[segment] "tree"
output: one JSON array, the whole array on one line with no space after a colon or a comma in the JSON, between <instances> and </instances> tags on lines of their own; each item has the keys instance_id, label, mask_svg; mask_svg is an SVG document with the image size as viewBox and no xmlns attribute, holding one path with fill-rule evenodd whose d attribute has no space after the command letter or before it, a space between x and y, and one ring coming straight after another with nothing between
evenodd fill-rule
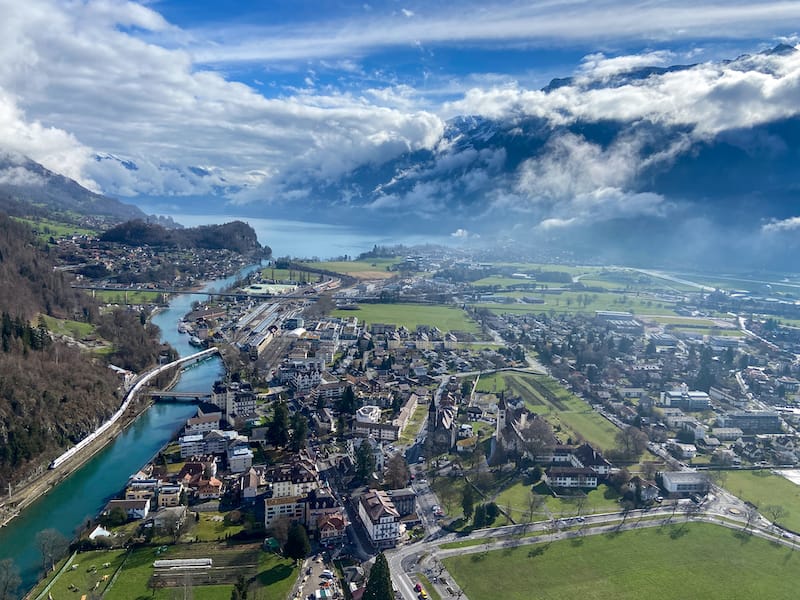
<instances>
[{"instance_id":1,"label":"tree","mask_svg":"<svg viewBox=\"0 0 800 600\"><path fill-rule=\"evenodd\" d=\"M348 385L338 403L338 409L340 413L352 415L355 414L357 407L357 403L354 391L351 386Z\"/></svg>"},{"instance_id":2,"label":"tree","mask_svg":"<svg viewBox=\"0 0 800 600\"><path fill-rule=\"evenodd\" d=\"M405 487L408 483L410 476L409 469L405 459L401 453L395 453L387 462L386 481L388 486L392 489L399 489Z\"/></svg>"},{"instance_id":3,"label":"tree","mask_svg":"<svg viewBox=\"0 0 800 600\"><path fill-rule=\"evenodd\" d=\"M474 505L474 492L471 484L468 481L465 486L463 491L461 504L465 520L469 521L473 513Z\"/></svg>"},{"instance_id":4,"label":"tree","mask_svg":"<svg viewBox=\"0 0 800 600\"><path fill-rule=\"evenodd\" d=\"M389 568L385 555L381 552L377 556L370 572L368 581L362 596L363 600L394 600L394 594L392 586Z\"/></svg>"},{"instance_id":5,"label":"tree","mask_svg":"<svg viewBox=\"0 0 800 600\"><path fill-rule=\"evenodd\" d=\"M474 515L473 524L475 528L480 528L484 527L487 523L487 512L485 504L479 504L475 509Z\"/></svg>"},{"instance_id":6,"label":"tree","mask_svg":"<svg viewBox=\"0 0 800 600\"><path fill-rule=\"evenodd\" d=\"M779 505L767 505L763 509L771 521L774 526L780 526L780 522L784 520L788 516L788 512L783 506Z\"/></svg>"},{"instance_id":7,"label":"tree","mask_svg":"<svg viewBox=\"0 0 800 600\"><path fill-rule=\"evenodd\" d=\"M308 419L297 411L291 418L291 427L292 431L290 449L294 452L298 452L305 446L308 433Z\"/></svg>"},{"instance_id":8,"label":"tree","mask_svg":"<svg viewBox=\"0 0 800 600\"><path fill-rule=\"evenodd\" d=\"M376 466L375 456L374 455L370 444L367 439L362 439L361 443L356 451L356 475L358 479L365 481L370 477L375 470Z\"/></svg>"},{"instance_id":9,"label":"tree","mask_svg":"<svg viewBox=\"0 0 800 600\"><path fill-rule=\"evenodd\" d=\"M247 583L243 575L239 575L237 582L234 585L231 595L231 600L247 600L248 583Z\"/></svg>"},{"instance_id":10,"label":"tree","mask_svg":"<svg viewBox=\"0 0 800 600\"><path fill-rule=\"evenodd\" d=\"M269 531L271 536L275 538L283 548L287 543L289 530L291 526L291 522L288 517L280 517L271 524Z\"/></svg>"},{"instance_id":11,"label":"tree","mask_svg":"<svg viewBox=\"0 0 800 600\"><path fill-rule=\"evenodd\" d=\"M39 532L36 536L36 543L42 558L42 568L46 571L54 568L56 562L61 559L68 549L68 541L61 533L56 530L51 528Z\"/></svg>"},{"instance_id":12,"label":"tree","mask_svg":"<svg viewBox=\"0 0 800 600\"><path fill-rule=\"evenodd\" d=\"M623 458L628 459L634 459L639 457L646 448L649 440L646 433L636 427L630 426L619 431L616 435L615 439L618 451Z\"/></svg>"},{"instance_id":13,"label":"tree","mask_svg":"<svg viewBox=\"0 0 800 600\"><path fill-rule=\"evenodd\" d=\"M272 420L270 421L267 432L267 437L270 442L277 447L285 446L289 440L289 415L288 408L285 402L279 401L275 406Z\"/></svg>"},{"instance_id":14,"label":"tree","mask_svg":"<svg viewBox=\"0 0 800 600\"><path fill-rule=\"evenodd\" d=\"M284 553L288 558L292 558L296 562L303 559L310 553L311 549L309 538L303 525L296 523L289 528L287 541L284 547Z\"/></svg>"},{"instance_id":15,"label":"tree","mask_svg":"<svg viewBox=\"0 0 800 600\"><path fill-rule=\"evenodd\" d=\"M128 519L125 509L119 506L115 506L102 517L103 525L109 527L117 527L126 523Z\"/></svg>"},{"instance_id":16,"label":"tree","mask_svg":"<svg viewBox=\"0 0 800 600\"><path fill-rule=\"evenodd\" d=\"M538 457L542 455L546 448L555 445L557 441L553 432L552 428L545 419L535 417L528 421L527 425L521 433L525 450L531 457L534 463Z\"/></svg>"},{"instance_id":17,"label":"tree","mask_svg":"<svg viewBox=\"0 0 800 600\"><path fill-rule=\"evenodd\" d=\"M534 517L545 503L545 496L537 493L532 489L529 491L527 517L527 521L531 524L534 520Z\"/></svg>"},{"instance_id":18,"label":"tree","mask_svg":"<svg viewBox=\"0 0 800 600\"><path fill-rule=\"evenodd\" d=\"M12 559L4 559L0 561L0 600L15 600L17 597L16 593L21 581L20 573L18 568Z\"/></svg>"}]
</instances>

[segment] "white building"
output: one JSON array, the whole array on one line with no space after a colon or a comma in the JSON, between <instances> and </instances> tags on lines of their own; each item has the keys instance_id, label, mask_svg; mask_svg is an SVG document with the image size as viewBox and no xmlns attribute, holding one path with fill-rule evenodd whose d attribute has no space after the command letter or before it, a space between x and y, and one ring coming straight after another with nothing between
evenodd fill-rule
<instances>
[{"instance_id":1,"label":"white building","mask_svg":"<svg viewBox=\"0 0 800 600\"><path fill-rule=\"evenodd\" d=\"M706 493L709 488L709 481L706 473L696 472L682 472L664 472L662 475L662 485L666 492L673 494L681 494Z\"/></svg>"},{"instance_id":2,"label":"white building","mask_svg":"<svg viewBox=\"0 0 800 600\"><path fill-rule=\"evenodd\" d=\"M242 473L247 471L251 468L254 455L251 449L245 446L234 446L236 447L229 448L227 454L228 470L234 473Z\"/></svg>"},{"instance_id":3,"label":"white building","mask_svg":"<svg viewBox=\"0 0 800 600\"><path fill-rule=\"evenodd\" d=\"M378 406L372 405L365 405L358 409L355 416L357 421L361 423L379 423L381 419L381 410Z\"/></svg>"},{"instance_id":4,"label":"white building","mask_svg":"<svg viewBox=\"0 0 800 600\"><path fill-rule=\"evenodd\" d=\"M371 541L376 548L388 548L395 547L400 534L399 524L400 518L399 514L386 492L379 490L371 490L360 497L358 510L359 516L367 531Z\"/></svg>"}]
</instances>

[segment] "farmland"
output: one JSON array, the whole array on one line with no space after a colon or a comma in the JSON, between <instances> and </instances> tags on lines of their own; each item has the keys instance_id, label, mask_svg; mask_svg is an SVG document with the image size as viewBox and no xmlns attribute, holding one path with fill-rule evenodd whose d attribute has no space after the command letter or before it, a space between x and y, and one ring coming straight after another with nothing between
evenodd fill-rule
<instances>
[{"instance_id":1,"label":"farmland","mask_svg":"<svg viewBox=\"0 0 800 600\"><path fill-rule=\"evenodd\" d=\"M414 304L361 304L357 310L339 310L333 311L333 316L344 318L355 317L369 324L380 323L393 324L413 330L419 325L435 326L444 331L461 331L475 334L479 332L477 324L469 318L462 309L449 306Z\"/></svg>"}]
</instances>

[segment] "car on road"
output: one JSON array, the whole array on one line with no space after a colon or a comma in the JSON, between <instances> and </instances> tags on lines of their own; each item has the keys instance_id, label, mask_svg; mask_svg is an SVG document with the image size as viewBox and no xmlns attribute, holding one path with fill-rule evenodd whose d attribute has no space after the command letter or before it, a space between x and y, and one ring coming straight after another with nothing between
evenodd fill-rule
<instances>
[{"instance_id":1,"label":"car on road","mask_svg":"<svg viewBox=\"0 0 800 600\"><path fill-rule=\"evenodd\" d=\"M417 592L421 592L422 590L422 585L418 582L417 582L414 587L414 590Z\"/></svg>"}]
</instances>

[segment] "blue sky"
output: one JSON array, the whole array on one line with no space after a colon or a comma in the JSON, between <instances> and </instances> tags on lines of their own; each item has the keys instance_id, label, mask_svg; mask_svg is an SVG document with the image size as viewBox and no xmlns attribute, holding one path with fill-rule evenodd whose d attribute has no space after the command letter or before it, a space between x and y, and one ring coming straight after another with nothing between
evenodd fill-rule
<instances>
[{"instance_id":1,"label":"blue sky","mask_svg":"<svg viewBox=\"0 0 800 600\"><path fill-rule=\"evenodd\" d=\"M413 151L442 152L448 120L462 114L498 119L535 116L559 125L574 120L635 119L681 125L700 138L726 130L795 114L800 104L800 65L790 57L732 68L718 61L786 42L796 45L795 24L800 22L800 3L777 0L716 2L585 0L426 2L273 0L264 2L77 0L0 0L0 148L26 155L99 191L133 201L156 198L179 213L198 198L214 198L224 205L305 202L309 181L332 182L365 164L381 164ZM643 158L628 149L618 155L600 152L578 140L565 140L558 151L576 158L587 154L596 164L591 176L555 192L557 182L533 190L528 173L554 173L563 165L533 164L515 175L513 197L527 203L573 191L608 199L607 188L623 189ZM614 89L596 89L611 76L644 65L663 65L698 63L690 72ZM549 96L538 91L553 78L575 76L575 83ZM654 212L652 198L639 199L631 205ZM571 222L556 210L548 222ZM625 208L616 194L612 212ZM24 175L0 172L0 180Z\"/></svg>"}]
</instances>

